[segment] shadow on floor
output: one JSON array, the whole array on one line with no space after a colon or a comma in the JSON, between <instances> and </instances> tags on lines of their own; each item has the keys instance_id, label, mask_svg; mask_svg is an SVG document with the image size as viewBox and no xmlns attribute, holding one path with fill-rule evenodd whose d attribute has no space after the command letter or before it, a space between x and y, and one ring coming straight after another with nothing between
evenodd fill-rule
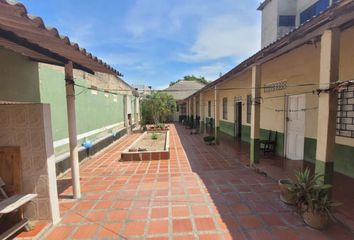
<instances>
[{"instance_id":1,"label":"shadow on floor","mask_svg":"<svg viewBox=\"0 0 354 240\"><path fill-rule=\"evenodd\" d=\"M353 236L347 228L339 224L334 224L327 230L323 232L311 229L304 224L301 217L296 213L295 209L286 205L279 200L279 191L275 180L277 176L271 178L272 173L277 171L271 169L280 167L281 171L276 170L284 176L293 177L293 169L300 169L305 166L302 161L293 164L283 159L276 159L270 156L262 157L259 168L268 171L266 175L262 174L257 174L255 170L247 167L249 160L249 145L243 142L227 139L221 140L220 145L205 146L201 135L190 135L190 130L186 129L182 126L177 124L176 129L191 166L193 172L197 174L203 182L214 203L215 207L218 211L224 223L234 239L281 239L294 237L300 239L304 236L311 237L311 239L352 239Z\"/></svg>"}]
</instances>

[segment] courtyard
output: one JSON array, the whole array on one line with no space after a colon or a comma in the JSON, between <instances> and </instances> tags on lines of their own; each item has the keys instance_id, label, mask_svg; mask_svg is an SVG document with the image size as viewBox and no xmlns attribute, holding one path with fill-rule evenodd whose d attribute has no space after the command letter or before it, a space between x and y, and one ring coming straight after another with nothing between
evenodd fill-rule
<instances>
[{"instance_id":1,"label":"courtyard","mask_svg":"<svg viewBox=\"0 0 354 240\"><path fill-rule=\"evenodd\" d=\"M63 239L263 239L354 239L352 233L339 223L333 223L329 229L323 232L311 229L305 225L295 209L284 204L279 199L278 187L275 181L248 168L240 160L237 151L225 151L225 147L205 145L200 135L190 135L190 131L179 125L171 125L170 141L171 159L156 161L119 162L120 153L137 138L139 134L128 135L90 159L81 164L82 200L71 200L72 192L71 187L66 184L70 182L70 173L58 180L60 204L62 219L59 224L47 231L43 238L48 240Z\"/></svg>"}]
</instances>

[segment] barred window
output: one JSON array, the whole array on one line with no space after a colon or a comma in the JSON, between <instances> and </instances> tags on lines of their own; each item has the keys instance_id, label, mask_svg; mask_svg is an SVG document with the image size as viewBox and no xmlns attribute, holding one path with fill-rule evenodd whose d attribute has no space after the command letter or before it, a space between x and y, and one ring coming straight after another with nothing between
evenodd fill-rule
<instances>
[{"instance_id":1,"label":"barred window","mask_svg":"<svg viewBox=\"0 0 354 240\"><path fill-rule=\"evenodd\" d=\"M227 114L228 116L227 109L227 102L228 100L225 96L223 99L223 109L222 107L223 113L223 119L226 120L227 120Z\"/></svg>"},{"instance_id":2,"label":"barred window","mask_svg":"<svg viewBox=\"0 0 354 240\"><path fill-rule=\"evenodd\" d=\"M251 113L252 101L252 97L253 96L249 95L247 97L247 123L249 123L250 125L251 121Z\"/></svg>"},{"instance_id":3,"label":"barred window","mask_svg":"<svg viewBox=\"0 0 354 240\"><path fill-rule=\"evenodd\" d=\"M354 138L354 86L350 86L345 90L339 93L338 96L337 120L337 128L336 135L339 136L345 137Z\"/></svg>"},{"instance_id":4,"label":"barred window","mask_svg":"<svg viewBox=\"0 0 354 240\"><path fill-rule=\"evenodd\" d=\"M211 117L211 101L208 101L208 117Z\"/></svg>"}]
</instances>

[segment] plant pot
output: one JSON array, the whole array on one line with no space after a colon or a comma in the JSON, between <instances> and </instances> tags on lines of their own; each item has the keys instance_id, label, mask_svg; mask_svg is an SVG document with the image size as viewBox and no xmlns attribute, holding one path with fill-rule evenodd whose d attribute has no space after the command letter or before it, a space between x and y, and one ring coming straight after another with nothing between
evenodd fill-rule
<instances>
[{"instance_id":1,"label":"plant pot","mask_svg":"<svg viewBox=\"0 0 354 240\"><path fill-rule=\"evenodd\" d=\"M321 230L321 229L325 229L328 225L329 221L329 217L327 213L320 212L309 209L309 210L304 212L303 215L303 219L306 224L313 228Z\"/></svg>"},{"instance_id":2,"label":"plant pot","mask_svg":"<svg viewBox=\"0 0 354 240\"><path fill-rule=\"evenodd\" d=\"M291 192L288 188L291 183L292 182L288 179L281 179L278 181L278 185L280 190L280 197L281 201L282 201L287 204L294 205L296 202L296 197L295 193Z\"/></svg>"}]
</instances>

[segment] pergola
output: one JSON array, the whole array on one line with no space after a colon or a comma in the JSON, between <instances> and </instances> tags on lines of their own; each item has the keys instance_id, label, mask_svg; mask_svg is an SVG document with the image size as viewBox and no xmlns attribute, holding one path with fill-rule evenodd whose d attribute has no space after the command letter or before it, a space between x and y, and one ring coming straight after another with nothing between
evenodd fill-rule
<instances>
[{"instance_id":1,"label":"pergola","mask_svg":"<svg viewBox=\"0 0 354 240\"><path fill-rule=\"evenodd\" d=\"M69 136L72 178L74 198L81 198L78 154L77 139L75 105L75 95L73 71L74 68L93 74L99 72L110 74L116 76L122 76L122 74L84 49L79 47L79 45L71 42L67 36L61 36L56 28L51 28L46 26L41 18L29 16L26 9L23 4L5 0L0 0L0 46L22 55L34 61L46 63L64 67L65 69L66 93Z\"/></svg>"}]
</instances>

